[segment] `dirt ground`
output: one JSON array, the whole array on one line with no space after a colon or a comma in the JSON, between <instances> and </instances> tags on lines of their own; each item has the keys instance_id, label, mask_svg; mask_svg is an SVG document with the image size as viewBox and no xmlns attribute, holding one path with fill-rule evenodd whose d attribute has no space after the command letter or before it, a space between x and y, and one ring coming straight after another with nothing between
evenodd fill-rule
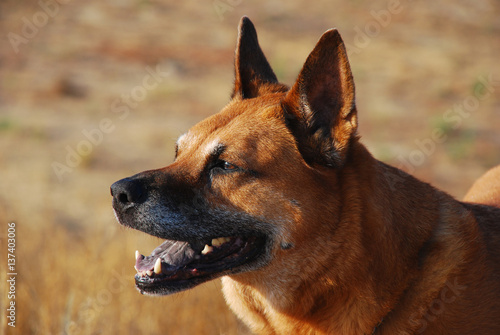
<instances>
[{"instance_id":1,"label":"dirt ground","mask_svg":"<svg viewBox=\"0 0 500 335\"><path fill-rule=\"evenodd\" d=\"M217 280L176 296L155 298L141 296L134 288L134 250L149 253L160 240L120 227L113 217L109 187L115 181L143 170L165 166L173 160L175 139L198 121L220 110L228 100L233 78L233 54L240 16L248 15L256 26L262 47L280 80L291 85L309 52L324 31L337 26L347 46L354 75L362 140L377 158L401 168L461 199L472 182L489 168L500 163L500 2L495 0L381 1L250 1L246 0L174 1L127 0L123 1L3 0L0 4L0 239L1 334L245 334L245 330L226 307ZM15 222L15 299L9 298L7 251L8 223ZM16 328L9 327L6 308L15 300Z\"/></svg>"}]
</instances>

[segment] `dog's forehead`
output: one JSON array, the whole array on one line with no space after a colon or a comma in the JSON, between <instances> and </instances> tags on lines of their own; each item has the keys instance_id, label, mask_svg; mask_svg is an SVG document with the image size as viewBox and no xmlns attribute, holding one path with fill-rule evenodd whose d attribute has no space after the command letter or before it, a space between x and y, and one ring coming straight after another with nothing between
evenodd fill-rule
<instances>
[{"instance_id":1,"label":"dog's forehead","mask_svg":"<svg viewBox=\"0 0 500 335\"><path fill-rule=\"evenodd\" d=\"M236 139L251 138L258 140L263 136L271 136L270 128L284 126L283 120L280 117L281 109L280 105L276 103L266 104L255 99L251 99L256 101L249 102L245 101L234 101L228 104L222 111L203 120L194 126L186 133L180 136L177 141L178 148L196 148L207 154L215 151L219 145L227 144L229 140L234 143Z\"/></svg>"}]
</instances>

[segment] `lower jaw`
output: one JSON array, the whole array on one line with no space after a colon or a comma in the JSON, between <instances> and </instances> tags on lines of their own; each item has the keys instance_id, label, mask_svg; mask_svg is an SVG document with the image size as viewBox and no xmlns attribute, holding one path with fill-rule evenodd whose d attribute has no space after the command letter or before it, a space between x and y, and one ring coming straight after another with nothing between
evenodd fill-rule
<instances>
[{"instance_id":1,"label":"lower jaw","mask_svg":"<svg viewBox=\"0 0 500 335\"><path fill-rule=\"evenodd\" d=\"M193 288L198 285L208 281L215 278L209 276L205 277L199 277L187 279L179 280L161 280L146 282L136 275L135 278L136 287L140 292L142 294L157 296L160 295L168 295L176 293Z\"/></svg>"},{"instance_id":2,"label":"lower jaw","mask_svg":"<svg viewBox=\"0 0 500 335\"><path fill-rule=\"evenodd\" d=\"M254 262L254 265L248 264L243 264L237 267L228 269L218 272L209 273L193 277L182 279L156 278L145 278L138 275L135 276L135 281L136 287L141 294L157 296L169 295L181 292L195 287L206 282L229 275L239 275L251 272L261 267L263 263L257 266Z\"/></svg>"}]
</instances>

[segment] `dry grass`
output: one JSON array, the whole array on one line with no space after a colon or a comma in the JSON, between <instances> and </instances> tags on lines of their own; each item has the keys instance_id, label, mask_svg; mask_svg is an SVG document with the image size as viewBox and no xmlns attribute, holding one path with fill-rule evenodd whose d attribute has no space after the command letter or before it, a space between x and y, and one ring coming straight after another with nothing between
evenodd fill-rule
<instances>
[{"instance_id":1,"label":"dry grass","mask_svg":"<svg viewBox=\"0 0 500 335\"><path fill-rule=\"evenodd\" d=\"M158 240L119 227L112 214L109 187L114 181L146 169L161 167L171 163L175 139L196 122L220 109L228 99L232 77L232 57L238 18L248 14L256 25L263 48L281 80L288 83L293 81L307 55L322 32L333 26L338 27L351 52L356 48L356 29L364 29L375 21L371 11L387 10L387 1L329 1L324 3L298 0L284 2L242 1L220 16L211 1L90 1L68 2L15 53L7 38L0 39L0 237L5 235L7 222L14 221L18 224L17 328L7 327L2 313L0 333L40 334L236 334L244 332L224 303L218 280L174 297L154 298L141 296L134 288L133 251L149 252L158 244ZM500 69L497 64L500 51L500 3L496 1L443 0L438 2L402 1L401 8L368 44L350 56L357 87L357 102L363 139L375 156L395 165L419 148L415 141L428 139L434 129L440 129L448 136L422 163L404 168L460 198L475 179L488 168L499 163ZM65 163L68 146L74 150L86 138L81 131L95 129L108 117L115 127L59 181L52 167L53 162ZM149 67L154 68L158 65L169 74L121 120L112 108L113 102L140 85ZM30 20L42 9L37 1L8 1L0 2L0 32L22 34L24 18ZM455 129L443 117L449 109L464 102L481 85L480 77L494 78L493 92ZM4 291L6 259L2 257L0 264L2 312L8 300ZM0 238L1 254L5 255L5 238Z\"/></svg>"},{"instance_id":2,"label":"dry grass","mask_svg":"<svg viewBox=\"0 0 500 335\"><path fill-rule=\"evenodd\" d=\"M96 232L76 232L54 224L47 224L42 230L19 224L18 239L19 243L17 292L16 301L18 305L16 333L21 334L170 334L234 334L238 332L238 322L229 311L221 294L219 282L208 283L194 290L170 297L160 298L143 297L134 289L133 276L133 257L130 251L141 242L128 233L120 232L127 237L107 238ZM3 331L12 330L3 325ZM6 272L2 264L2 274ZM6 295L2 295L2 299L7 300Z\"/></svg>"}]
</instances>

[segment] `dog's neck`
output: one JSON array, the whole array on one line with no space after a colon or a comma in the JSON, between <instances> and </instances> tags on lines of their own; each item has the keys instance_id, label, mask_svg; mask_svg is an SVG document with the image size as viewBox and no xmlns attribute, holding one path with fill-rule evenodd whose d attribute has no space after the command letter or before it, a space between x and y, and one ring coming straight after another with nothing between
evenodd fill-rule
<instances>
[{"instance_id":1,"label":"dog's neck","mask_svg":"<svg viewBox=\"0 0 500 335\"><path fill-rule=\"evenodd\" d=\"M312 332L335 334L369 334L393 327L397 328L402 322L408 323L417 316L404 314L410 304L425 305L429 302L412 299L412 290L429 293L439 291L457 265L453 264L439 268L427 268L428 259L434 258L432 264L443 264L435 259L441 256L432 252L434 245L447 242L447 223L441 218L445 214L450 219L452 211L457 222L467 222L469 214L456 200L407 174L374 159L361 144L355 142L351 157L335 179L342 194L338 222L324 222L333 226L345 225L343 229L336 229L347 236L335 236L336 241L326 240L327 236L317 236L316 244L322 250L310 250L311 254L324 258L317 264L333 264L331 268L320 271L314 276L292 275L283 268L281 273L267 270L268 277L242 275L223 279L225 296L232 309L251 326L253 331L264 334L283 333L308 334L303 325L308 323ZM436 278L432 287L426 287L415 281L423 272ZM448 245L450 253L463 253L463 248ZM301 264L299 260L291 258L289 266ZM398 316L390 312L398 305ZM280 329L275 331L275 324L280 324ZM360 240L354 241L352 236L358 236ZM458 255L459 259L463 259L465 255ZM336 269L344 269L341 274ZM373 217L383 221L374 221ZM345 266L334 266L341 263ZM352 213L360 213L357 217Z\"/></svg>"}]
</instances>

